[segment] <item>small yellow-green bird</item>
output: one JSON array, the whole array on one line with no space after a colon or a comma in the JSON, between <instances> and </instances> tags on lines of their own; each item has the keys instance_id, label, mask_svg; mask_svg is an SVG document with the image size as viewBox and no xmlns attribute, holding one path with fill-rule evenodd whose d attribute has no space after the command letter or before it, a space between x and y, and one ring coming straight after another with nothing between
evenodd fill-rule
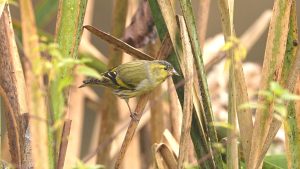
<instances>
[{"instance_id":1,"label":"small yellow-green bird","mask_svg":"<svg viewBox=\"0 0 300 169\"><path fill-rule=\"evenodd\" d=\"M120 65L105 72L101 74L101 78L97 79L95 78L91 78L83 81L83 84L79 88L89 85L101 85L113 89L114 94L125 100L130 111L130 117L136 120L136 115L132 112L128 102L130 98L134 97L139 96L152 90L164 81L169 77L173 75L179 75L174 68L169 62L162 60L155 60L151 61L143 60L138 60L136 61L128 62Z\"/></svg>"}]
</instances>

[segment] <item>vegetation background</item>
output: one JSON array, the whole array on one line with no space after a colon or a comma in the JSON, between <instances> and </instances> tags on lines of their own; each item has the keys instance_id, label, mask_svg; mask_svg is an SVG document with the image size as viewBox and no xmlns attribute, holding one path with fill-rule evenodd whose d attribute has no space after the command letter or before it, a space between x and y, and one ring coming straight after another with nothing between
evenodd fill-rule
<instances>
[{"instance_id":1,"label":"vegetation background","mask_svg":"<svg viewBox=\"0 0 300 169\"><path fill-rule=\"evenodd\" d=\"M109 168L118 167L134 169L143 168L256 168L299 168L300 141L299 137L300 109L293 100L299 99L290 93L299 94L299 66L294 65L299 62L297 53L298 33L292 33L287 31L297 32L300 13L295 11L300 2L291 0L261 1L257 0L247 1L205 0L191 1L193 12L189 7L190 1L168 1L149 0L151 9L155 16L152 22L157 26L158 32L155 40L149 30L142 34L143 40L150 39L150 43L141 47L141 41L131 44L153 57L163 57L159 53L170 54L167 59L181 71L186 83L181 83L182 79L170 79L152 93L150 100L139 123L131 122L125 102L114 97L108 89L94 87L81 90L77 89L83 79L89 76L96 76L109 68L140 57L138 50L132 56L125 54L129 47L111 47L117 42L104 40L86 30L81 35L82 25L91 25L128 43L125 35L135 37L139 32L132 28L133 33L125 33L134 17L141 22L137 25L149 25L149 16L138 18L136 12L143 2L138 0L89 1L81 0L76 1L60 0L22 0L9 2L10 12L15 39L11 34L6 36L14 39L22 63L26 81L26 108L32 123L30 145L32 151L26 151L26 135L21 124L16 124L19 141L20 154L9 151L15 143L9 142L8 137L17 140L17 136L9 136L11 124L14 118L8 119L10 110L5 99L10 91L5 87L7 81L4 77L15 76L1 69L1 129L1 153L2 167L13 166L24 168L29 165L38 168L99 168L105 166ZM250 126L249 117L261 118L253 114L261 105L266 106L266 120L259 120ZM148 98L142 98L130 102L133 107L137 107L136 111L143 110L143 104ZM139 128L132 131L128 128L135 135L127 142L123 141L128 125ZM267 135L276 133L282 121L284 123L273 141L269 141ZM272 45L279 49L278 53L267 54ZM185 16L176 18L168 3L172 4L176 14ZM210 109L207 103L212 104L212 115L201 109ZM196 67L193 71L184 69L191 63ZM261 130L263 134L251 135L252 130ZM270 33L269 28L272 23L277 33ZM0 51L12 44L1 43ZM210 98L205 100L208 92L205 88L207 79ZM277 21L275 16L276 12L284 19ZM173 48L175 52L166 52L161 49ZM270 10L277 5L279 9L272 14ZM272 41L272 36L276 36L283 41ZM15 118L19 121L24 112L20 112ZM254 105L241 101L248 100L247 94ZM279 122L274 128L263 127ZM195 90L180 90L184 86ZM5 25L6 30L10 28L1 21L0 27ZM167 32L171 35L168 39L163 35ZM266 95L258 95L258 91L264 91ZM251 145L259 145L257 149L251 149ZM162 45L163 38L170 44ZM198 70L204 70L205 64L206 76ZM284 73L275 76L272 71ZM239 67L242 60L244 72ZM281 87L274 83L269 87L273 81L280 83ZM21 81L11 86L23 85ZM251 116L239 115L241 111ZM192 32L196 26L198 35ZM27 65L42 65L33 68ZM126 154L121 154L120 149L125 150ZM37 34L39 40L32 40ZM291 62L286 63L285 59L290 58ZM17 100L10 100L10 106ZM191 137L183 134L191 132ZM140 31L146 28L137 26ZM215 141L217 132L219 142ZM234 3L234 12L230 7ZM177 95L175 91L173 83L177 88ZM244 111L238 108L244 105ZM180 35L180 40L173 38ZM1 60L2 69L5 62ZM6 56L4 51L0 57ZM199 62L203 58L204 65ZM191 80L196 84L188 84ZM194 112L190 110L194 104ZM298 78L298 84L293 80ZM196 24L191 22L195 18ZM268 101L268 94L272 95ZM60 2L61 8L57 10ZM161 11L163 17L159 17Z\"/></svg>"}]
</instances>

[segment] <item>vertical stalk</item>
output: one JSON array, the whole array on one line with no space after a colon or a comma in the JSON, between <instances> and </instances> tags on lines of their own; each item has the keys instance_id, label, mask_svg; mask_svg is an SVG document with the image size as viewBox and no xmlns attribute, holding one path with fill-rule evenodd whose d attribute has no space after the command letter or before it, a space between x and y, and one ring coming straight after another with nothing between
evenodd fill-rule
<instances>
[{"instance_id":1,"label":"vertical stalk","mask_svg":"<svg viewBox=\"0 0 300 169\"><path fill-rule=\"evenodd\" d=\"M82 32L83 27L83 22L85 14L87 4L87 0L75 0L71 1L67 0L60 0L57 18L55 34L55 41L57 44L62 56L66 58L78 58L78 48L80 43ZM73 67L68 65L62 68L55 78L50 84L52 113L55 124L60 121L65 121L66 126L69 131L71 126L71 121L72 115L69 106L71 106L72 99L70 96L72 89L68 87L63 89L62 90L60 84L71 81L73 77ZM68 140L63 138L68 138L70 131L63 132L62 126L56 133L56 144L53 151L53 155L59 153L58 159L54 158L58 161L57 167L63 167L65 159L65 155L67 150ZM64 108L68 107L67 110ZM53 168L55 165L53 163Z\"/></svg>"},{"instance_id":2,"label":"vertical stalk","mask_svg":"<svg viewBox=\"0 0 300 169\"><path fill-rule=\"evenodd\" d=\"M205 70L204 67L200 45L198 38L199 37L197 31L194 17L191 2L190 0L180 0L180 5L187 27L188 32L190 39L193 51L196 68L199 81L200 92L202 99L204 110L203 114L204 112L207 122L208 126L207 127L207 131L206 131L211 141L210 143L217 143L218 141L215 128L212 124L214 120L212 109L209 92L206 77L204 70ZM216 163L216 167L219 168L223 168L223 166L220 152L216 152L213 156Z\"/></svg>"},{"instance_id":3,"label":"vertical stalk","mask_svg":"<svg viewBox=\"0 0 300 169\"><path fill-rule=\"evenodd\" d=\"M158 32L160 39L163 40L169 34L173 47L173 51L167 59L175 68L179 72L181 73L181 69L179 64L179 60L182 53L181 43L178 32L177 24L175 18L174 10L173 10L171 2L167 1L149 0L150 7L152 11L153 16ZM205 119L199 119L204 116L197 113L198 112L193 108L192 123L191 132L190 132L193 142L197 156L198 161L200 166L204 168L216 168L214 160L216 158L210 158L214 155L211 149L211 145L206 141L208 136L203 129L204 128L206 129L207 126L203 126L201 120L207 120ZM180 86L176 90L181 105L183 105L184 99L184 87ZM180 83L184 80L182 77L177 76L172 78L175 84ZM203 156L208 156L210 160L201 161Z\"/></svg>"},{"instance_id":4,"label":"vertical stalk","mask_svg":"<svg viewBox=\"0 0 300 169\"><path fill-rule=\"evenodd\" d=\"M41 71L41 58L39 50L39 38L37 33L37 29L34 16L32 2L29 0L21 0L20 2L22 33L23 46L25 55L28 57L30 64L27 64L25 71L26 79L26 83L28 91L28 103L30 116L38 117L36 118L31 118L30 123L30 128L32 151L34 163L36 168L43 168L45 169L50 168L49 162L48 145L48 137L47 133L48 127L46 122L48 117L48 109L47 109L45 93L46 93L45 87L43 81L43 75Z\"/></svg>"},{"instance_id":5,"label":"vertical stalk","mask_svg":"<svg viewBox=\"0 0 300 169\"><path fill-rule=\"evenodd\" d=\"M234 53L235 48L234 46L226 52L229 57L230 57L231 61L229 71L229 88L228 119L228 123L233 127L228 131L227 135L228 139L227 148L227 168L238 169L238 151L236 131L237 131L236 121L237 111L237 88L236 83L238 79L237 74L237 66L241 67L241 64L237 64L235 58ZM226 0L220 0L219 3L219 9L222 20L222 28L224 33L224 37L225 41L229 41L231 37L235 36L234 35L233 15L234 1L229 1L232 3L228 3L230 2ZM245 91L241 91L239 92L243 92ZM252 121L248 121L251 122L252 124Z\"/></svg>"},{"instance_id":6,"label":"vertical stalk","mask_svg":"<svg viewBox=\"0 0 300 169\"><path fill-rule=\"evenodd\" d=\"M193 69L188 69L192 67L193 67L193 56L192 49L188 35L186 25L182 16L179 16L178 19L180 26L180 31L182 42L183 50L182 63L183 72L185 80L184 93L183 115L182 121L181 132L180 142L179 149L178 165L178 169L180 169L184 168L184 162L187 158L188 152L188 144L189 134L191 129L193 102L193 91L192 93L194 80L193 79Z\"/></svg>"},{"instance_id":7,"label":"vertical stalk","mask_svg":"<svg viewBox=\"0 0 300 169\"><path fill-rule=\"evenodd\" d=\"M270 81L280 81L281 79L283 62L286 49L286 45L288 32L288 29L292 0L279 0L274 2L273 15L270 24L264 59L262 73L261 86L260 90L265 90L268 88ZM255 120L252 137L251 144L251 148L248 161L247 168L251 169L259 167L263 159L265 151L269 146L264 143L268 140L268 132L275 130L271 126L273 119L273 104L268 104L263 97L259 97L258 104L266 105L266 109L257 109L256 111Z\"/></svg>"},{"instance_id":8,"label":"vertical stalk","mask_svg":"<svg viewBox=\"0 0 300 169\"><path fill-rule=\"evenodd\" d=\"M297 94L296 86L297 82L297 73L299 79L300 59L300 53L298 45L294 45L298 40L298 28L297 21L296 4L295 0L293 0L291 8L289 26L289 30L287 40L287 44L283 66L281 84L292 92ZM300 137L299 132L300 134L300 129L297 123L297 118L296 107L296 101L292 101L287 104L287 108L288 112L287 117L284 122L285 135L286 141L286 150L288 165L288 167L293 169L300 168ZM281 126L281 122L277 122L276 125ZM294 76L294 80L290 78ZM297 56L297 51L299 52Z\"/></svg>"}]
</instances>

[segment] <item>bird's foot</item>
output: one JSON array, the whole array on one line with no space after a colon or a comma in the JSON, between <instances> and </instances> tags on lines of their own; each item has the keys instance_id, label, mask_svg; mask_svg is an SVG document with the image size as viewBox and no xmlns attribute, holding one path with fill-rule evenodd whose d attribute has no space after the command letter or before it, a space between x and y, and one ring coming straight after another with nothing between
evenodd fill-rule
<instances>
[{"instance_id":1,"label":"bird's foot","mask_svg":"<svg viewBox=\"0 0 300 169\"><path fill-rule=\"evenodd\" d=\"M138 117L136 112L132 112L131 111L130 116L134 121L139 121Z\"/></svg>"}]
</instances>

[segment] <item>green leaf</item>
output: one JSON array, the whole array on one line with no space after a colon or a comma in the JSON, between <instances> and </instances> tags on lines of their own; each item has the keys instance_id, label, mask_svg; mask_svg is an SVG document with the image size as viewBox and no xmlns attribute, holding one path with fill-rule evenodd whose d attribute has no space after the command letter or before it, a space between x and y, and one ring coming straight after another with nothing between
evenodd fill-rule
<instances>
[{"instance_id":1,"label":"green leaf","mask_svg":"<svg viewBox=\"0 0 300 169\"><path fill-rule=\"evenodd\" d=\"M274 155L266 156L264 160L263 167L263 169L285 169L289 168L287 166L287 160L285 155L281 154L279 155Z\"/></svg>"},{"instance_id":2,"label":"green leaf","mask_svg":"<svg viewBox=\"0 0 300 169\"><path fill-rule=\"evenodd\" d=\"M275 105L274 108L277 114L278 113L281 117L285 118L287 115L287 110L286 106L282 104L277 104L279 105Z\"/></svg>"},{"instance_id":3,"label":"green leaf","mask_svg":"<svg viewBox=\"0 0 300 169\"><path fill-rule=\"evenodd\" d=\"M83 75L92 77L96 78L100 78L102 76L94 69L84 65L79 65L81 66L78 66L76 70L77 72L78 73Z\"/></svg>"},{"instance_id":4,"label":"green leaf","mask_svg":"<svg viewBox=\"0 0 300 169\"><path fill-rule=\"evenodd\" d=\"M244 103L240 105L238 109L262 109L266 107L264 105L260 105L256 102L247 102L249 103Z\"/></svg>"},{"instance_id":5,"label":"green leaf","mask_svg":"<svg viewBox=\"0 0 300 169\"><path fill-rule=\"evenodd\" d=\"M18 4L16 0L0 0L0 4L7 3L10 5L18 6Z\"/></svg>"},{"instance_id":6,"label":"green leaf","mask_svg":"<svg viewBox=\"0 0 300 169\"><path fill-rule=\"evenodd\" d=\"M200 169L200 167L196 165L187 164L184 168L187 169Z\"/></svg>"},{"instance_id":7,"label":"green leaf","mask_svg":"<svg viewBox=\"0 0 300 169\"><path fill-rule=\"evenodd\" d=\"M234 43L231 41L226 42L225 45L220 49L223 51L227 51L233 47Z\"/></svg>"},{"instance_id":8,"label":"green leaf","mask_svg":"<svg viewBox=\"0 0 300 169\"><path fill-rule=\"evenodd\" d=\"M220 127L228 129L233 129L233 126L226 122L214 122L210 124L216 127Z\"/></svg>"},{"instance_id":9,"label":"green leaf","mask_svg":"<svg viewBox=\"0 0 300 169\"><path fill-rule=\"evenodd\" d=\"M212 145L215 149L216 150L219 152L224 153L226 152L226 150L223 144L221 143L213 143Z\"/></svg>"},{"instance_id":10,"label":"green leaf","mask_svg":"<svg viewBox=\"0 0 300 169\"><path fill-rule=\"evenodd\" d=\"M259 91L259 95L261 95L265 97L268 101L272 101L274 98L273 93L267 90L261 90L263 91Z\"/></svg>"},{"instance_id":11,"label":"green leaf","mask_svg":"<svg viewBox=\"0 0 300 169\"><path fill-rule=\"evenodd\" d=\"M102 165L96 164L97 165L92 165L84 164L82 161L78 160L77 160L75 168L74 166L73 169L102 169L106 168Z\"/></svg>"},{"instance_id":12,"label":"green leaf","mask_svg":"<svg viewBox=\"0 0 300 169\"><path fill-rule=\"evenodd\" d=\"M45 0L41 1L36 1L39 2L35 9L36 9L35 12L36 16L36 20L38 27L43 27L48 24L51 20L52 19L56 16L56 12L58 7L58 0Z\"/></svg>"},{"instance_id":13,"label":"green leaf","mask_svg":"<svg viewBox=\"0 0 300 169\"><path fill-rule=\"evenodd\" d=\"M280 97L284 100L290 100L288 101L295 100L300 100L300 96L298 95L293 94L288 92L289 93L285 93Z\"/></svg>"},{"instance_id":14,"label":"green leaf","mask_svg":"<svg viewBox=\"0 0 300 169\"><path fill-rule=\"evenodd\" d=\"M58 64L59 69L60 68L67 67L72 67L76 64L80 64L81 62L81 61L76 59L70 58L66 58L62 59Z\"/></svg>"},{"instance_id":15,"label":"green leaf","mask_svg":"<svg viewBox=\"0 0 300 169\"><path fill-rule=\"evenodd\" d=\"M72 84L73 80L73 77L69 76L67 77L61 78L58 82L57 90L58 92L62 92L65 88Z\"/></svg>"},{"instance_id":16,"label":"green leaf","mask_svg":"<svg viewBox=\"0 0 300 169\"><path fill-rule=\"evenodd\" d=\"M279 96L283 94L285 91L285 89L280 86L277 82L272 81L271 83L270 81L270 90L275 93L275 95Z\"/></svg>"},{"instance_id":17,"label":"green leaf","mask_svg":"<svg viewBox=\"0 0 300 169\"><path fill-rule=\"evenodd\" d=\"M90 54L86 53L82 53L79 55L79 59L81 60L85 60L84 63L87 66L94 69L99 73L102 73L107 70L107 65L100 60L96 58Z\"/></svg>"}]
</instances>

